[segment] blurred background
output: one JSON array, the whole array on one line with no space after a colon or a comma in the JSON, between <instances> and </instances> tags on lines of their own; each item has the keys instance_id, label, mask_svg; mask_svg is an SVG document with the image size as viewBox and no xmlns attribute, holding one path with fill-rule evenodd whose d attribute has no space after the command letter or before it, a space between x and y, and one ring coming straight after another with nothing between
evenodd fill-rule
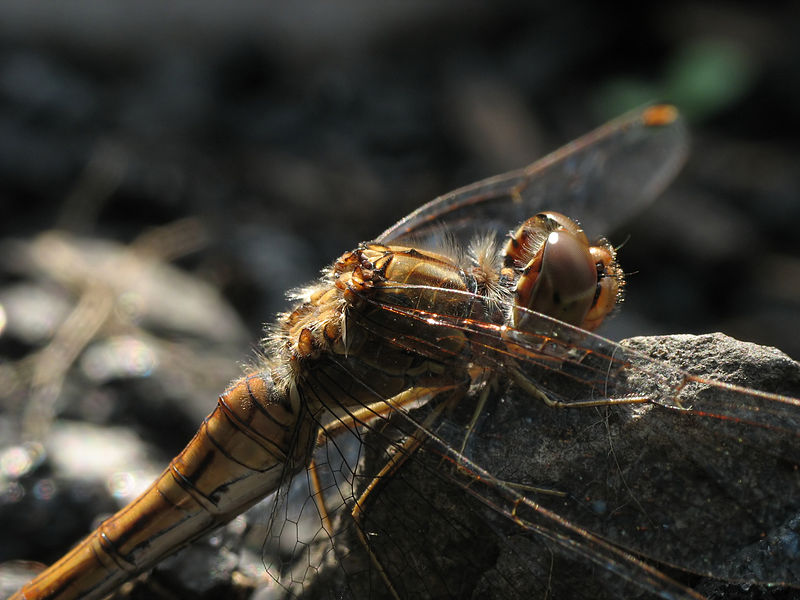
<instances>
[{"instance_id":1,"label":"blurred background","mask_svg":"<svg viewBox=\"0 0 800 600\"><path fill-rule=\"evenodd\" d=\"M21 1L0 2L0 438L0 561L23 558L50 562L87 530L96 514L125 502L180 449L228 382L252 356L263 324L287 307L284 292L311 279L334 258L439 194L487 176L520 167L620 113L650 101L675 102L689 121L693 139L689 162L675 184L643 215L608 234L629 274L625 306L602 332L615 339L638 334L721 332L800 355L800 264L796 230L800 220L800 7L791 1L755 8L746 3L666 3L628 6L622 13L590 2L390 2L302 0L283 7L261 2L74 2L56 5Z\"/></svg>"}]
</instances>

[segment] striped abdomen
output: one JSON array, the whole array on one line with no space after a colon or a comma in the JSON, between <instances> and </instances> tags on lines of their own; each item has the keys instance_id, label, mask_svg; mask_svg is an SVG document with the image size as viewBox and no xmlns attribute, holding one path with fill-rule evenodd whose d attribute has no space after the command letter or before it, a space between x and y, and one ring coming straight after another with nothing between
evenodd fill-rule
<instances>
[{"instance_id":1,"label":"striped abdomen","mask_svg":"<svg viewBox=\"0 0 800 600\"><path fill-rule=\"evenodd\" d=\"M128 579L147 569L201 535L230 520L277 488L284 476L288 477L305 466L309 460L317 427L307 414L301 419L291 411L288 399L276 394L269 374L253 373L237 381L220 397L216 408L205 420L190 442L145 493L103 523L78 545L13 596L11 600L102 598Z\"/></svg>"}]
</instances>

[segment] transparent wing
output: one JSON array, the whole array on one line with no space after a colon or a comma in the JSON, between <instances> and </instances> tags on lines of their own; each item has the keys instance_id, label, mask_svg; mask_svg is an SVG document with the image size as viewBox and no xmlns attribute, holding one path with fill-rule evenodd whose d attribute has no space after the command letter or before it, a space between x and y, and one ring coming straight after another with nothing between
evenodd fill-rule
<instances>
[{"instance_id":1,"label":"transparent wing","mask_svg":"<svg viewBox=\"0 0 800 600\"><path fill-rule=\"evenodd\" d=\"M411 411L393 410L394 418L370 423L359 474L366 482L414 431L423 432L424 445L366 502L363 528L371 552L400 597L461 597L478 589L496 597L525 597L564 586L566 580L587 576L610 586L610 595L632 597L628 584L664 598L699 598L700 577L731 583L800 586L797 549L800 538L800 399L749 389L747 367L733 374L740 385L704 378L709 363L720 360L718 338L686 338L686 354L695 362L678 367L539 314L537 331L520 331L487 322L386 305L387 324L400 317L425 323L429 328L412 339L380 332L387 341L447 362L461 357L442 356L442 337L455 330L469 332L472 362L508 381L520 373L558 406L551 406L517 386L497 390L473 424L477 393L429 420L436 403ZM776 385L795 396L800 388L797 364L776 352L770 363ZM366 561L353 597L367 597L381 587L377 567ZM747 365L749 350L728 356L731 365ZM451 290L438 290L438 294L460 294Z\"/></svg>"},{"instance_id":2,"label":"transparent wing","mask_svg":"<svg viewBox=\"0 0 800 600\"><path fill-rule=\"evenodd\" d=\"M607 233L649 204L667 185L684 163L688 148L688 134L684 123L674 108L667 106L653 106L629 113L604 125L522 169L486 179L443 195L422 206L382 233L376 241L380 243L407 244L411 241L439 236L443 230L462 244L468 242L477 231L508 231L542 210L554 208L578 221L586 228L590 238Z\"/></svg>"},{"instance_id":3,"label":"transparent wing","mask_svg":"<svg viewBox=\"0 0 800 600\"><path fill-rule=\"evenodd\" d=\"M321 519L315 495L318 491L314 489L309 477L310 471L302 470L296 475L295 465L287 465L281 478L281 482L276 491L267 498L268 517L262 537L261 558L268 575L282 591L279 596L297 597L303 594L307 582L310 578L309 570L313 571L328 560L332 552L331 540Z\"/></svg>"}]
</instances>

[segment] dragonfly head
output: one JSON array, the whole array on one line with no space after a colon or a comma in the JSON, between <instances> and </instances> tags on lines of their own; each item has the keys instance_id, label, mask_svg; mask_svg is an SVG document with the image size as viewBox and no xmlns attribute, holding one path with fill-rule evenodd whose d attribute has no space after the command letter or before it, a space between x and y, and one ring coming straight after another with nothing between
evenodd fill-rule
<instances>
[{"instance_id":1,"label":"dragonfly head","mask_svg":"<svg viewBox=\"0 0 800 600\"><path fill-rule=\"evenodd\" d=\"M515 309L512 316L514 326L523 329L532 310L589 330L597 328L614 307L619 297L622 283L622 272L616 262L615 250L607 241L601 240L595 245L590 245L585 234L578 224L560 213L543 212L525 221L512 236L505 248L504 270L516 280L515 295Z\"/></svg>"}]
</instances>

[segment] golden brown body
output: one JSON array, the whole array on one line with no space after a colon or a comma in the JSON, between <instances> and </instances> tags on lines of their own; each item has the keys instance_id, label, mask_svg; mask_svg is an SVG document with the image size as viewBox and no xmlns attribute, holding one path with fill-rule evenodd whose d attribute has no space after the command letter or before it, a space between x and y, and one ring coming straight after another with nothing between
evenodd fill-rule
<instances>
[{"instance_id":1,"label":"golden brown body","mask_svg":"<svg viewBox=\"0 0 800 600\"><path fill-rule=\"evenodd\" d=\"M270 398L271 383L257 372L240 380L220 396L217 407L206 419L192 440L145 493L102 524L91 535L19 592L14 598L100 598L134 575L141 572L194 539L228 521L275 489L289 464L303 465L315 432L307 423L298 423L286 406ZM293 448L294 454L287 457L287 450Z\"/></svg>"},{"instance_id":2,"label":"golden brown body","mask_svg":"<svg viewBox=\"0 0 800 600\"><path fill-rule=\"evenodd\" d=\"M368 245L342 256L322 280L307 291L308 298L278 321L267 344L271 355L263 369L236 381L219 399L216 409L206 418L192 440L145 493L103 523L80 544L13 596L13 600L99 598L197 538L232 519L267 495L309 463L323 410L339 407L350 410L387 398L430 380L466 379L465 362L453 360L466 352L467 340L464 333L436 331L435 340L420 321L388 317L384 305L423 308L460 315L474 309L468 295L460 305L441 306L434 285L467 292L469 277L448 257L410 249ZM400 346L386 343L387 335L415 341ZM342 363L360 373L357 380L347 376ZM365 306L365 296L378 304ZM428 286L411 292L407 286Z\"/></svg>"},{"instance_id":3,"label":"golden brown body","mask_svg":"<svg viewBox=\"0 0 800 600\"><path fill-rule=\"evenodd\" d=\"M317 283L300 293L294 311L281 316L266 339L264 364L229 388L186 448L143 495L113 516L64 557L15 594L12 600L101 598L129 578L230 519L282 485L310 461L319 430L344 413L378 404L393 411L392 399L417 389L421 400L428 390L469 389L472 373L487 369L512 368L514 352L526 359L538 355L539 343L521 346L515 335L506 348L505 327L520 327L519 335L539 326L531 311L553 306L572 329L596 327L614 303L617 288L600 283L621 284L621 273L613 262L614 250L606 243L583 262L590 272L595 265L597 289L581 284L569 294L580 306L563 311L555 278L544 252L546 236L534 235L535 243L505 265L494 243L478 243L460 251L424 251L408 240L440 230L443 218L455 239L475 223L499 235L542 209L541 200L573 198L575 206L583 206L582 187L575 181L575 172L591 182L594 196L620 197L616 178L606 179L604 169L626 166L630 157L647 157L653 184L645 191L624 189L621 198L651 199L674 174L685 157L685 133L674 109L657 107L620 118L527 168L485 180L431 201L390 228L377 239L405 246L367 244L343 255ZM559 362L563 354L543 359L547 365ZM581 255L583 243L569 245ZM541 328L552 326L554 320L545 318ZM514 380L532 386L522 374ZM568 226L559 236L580 228Z\"/></svg>"}]
</instances>

